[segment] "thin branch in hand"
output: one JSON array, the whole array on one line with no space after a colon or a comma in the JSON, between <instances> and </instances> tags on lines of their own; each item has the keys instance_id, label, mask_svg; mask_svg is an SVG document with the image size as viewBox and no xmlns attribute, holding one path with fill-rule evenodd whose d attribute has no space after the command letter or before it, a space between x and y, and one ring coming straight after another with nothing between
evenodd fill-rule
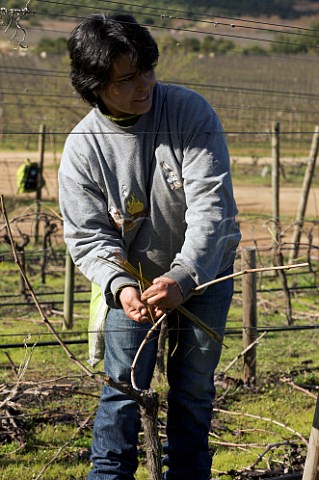
<instances>
[{"instance_id":1,"label":"thin branch in hand","mask_svg":"<svg viewBox=\"0 0 319 480\"><path fill-rule=\"evenodd\" d=\"M198 317L196 316L182 305L179 305L176 309L185 316L189 319L197 326L203 330L211 339L220 343L223 341L220 336L215 330L210 327ZM109 259L105 259L101 257L99 257L101 261L108 264L112 268L118 271L122 272L123 270L134 278L136 281L141 282L141 276L139 271L125 259L119 256L118 257L118 261L113 261ZM142 277L143 284L147 287L151 286L152 284L149 280L144 277Z\"/></svg>"},{"instance_id":2,"label":"thin branch in hand","mask_svg":"<svg viewBox=\"0 0 319 480\"><path fill-rule=\"evenodd\" d=\"M309 263L302 263L300 264L295 264L276 266L268 267L264 267L249 269L239 271L229 275L212 280L204 284L202 284L194 288L196 292L209 286L231 278L235 278L241 276L251 273L258 273L268 271L284 270L288 270L298 268L309 266Z\"/></svg>"},{"instance_id":3,"label":"thin branch in hand","mask_svg":"<svg viewBox=\"0 0 319 480\"><path fill-rule=\"evenodd\" d=\"M135 370L137 362L142 350L149 339L153 333L154 333L161 323L167 316L167 314L164 314L157 320L149 330L140 345L133 361L131 367L131 382L134 389L138 390L138 388L136 384L135 375Z\"/></svg>"}]
</instances>

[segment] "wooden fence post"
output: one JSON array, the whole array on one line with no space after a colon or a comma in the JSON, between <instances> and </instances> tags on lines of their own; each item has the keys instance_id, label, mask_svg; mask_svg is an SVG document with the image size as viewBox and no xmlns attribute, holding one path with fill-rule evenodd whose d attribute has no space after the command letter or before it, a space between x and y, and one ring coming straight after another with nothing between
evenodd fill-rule
<instances>
[{"instance_id":1,"label":"wooden fence post","mask_svg":"<svg viewBox=\"0 0 319 480\"><path fill-rule=\"evenodd\" d=\"M243 315L243 346L244 350L256 340L257 336L257 302L256 273L249 273L242 276ZM256 380L256 345L244 354L243 380L244 384L253 385ZM251 269L256 269L256 247L251 247L249 248L243 248L241 251L242 270Z\"/></svg>"},{"instance_id":2,"label":"wooden fence post","mask_svg":"<svg viewBox=\"0 0 319 480\"><path fill-rule=\"evenodd\" d=\"M319 480L319 394L317 398L316 406L313 423L310 436L307 455L305 465L303 476L303 480Z\"/></svg>"},{"instance_id":3,"label":"wooden fence post","mask_svg":"<svg viewBox=\"0 0 319 480\"><path fill-rule=\"evenodd\" d=\"M303 182L302 193L300 199L295 221L292 239L292 247L290 251L289 259L289 263L293 263L294 259L298 258L299 250L299 246L305 215L309 193L313 176L319 148L319 126L316 126L314 132L310 151L306 169L304 176Z\"/></svg>"},{"instance_id":4,"label":"wooden fence post","mask_svg":"<svg viewBox=\"0 0 319 480\"><path fill-rule=\"evenodd\" d=\"M40 125L39 138L39 151L38 174L37 179L36 202L36 206L35 231L34 242L36 245L39 241L39 225L40 221L39 217L41 206L42 191L43 181L43 166L44 160L46 128L45 125Z\"/></svg>"},{"instance_id":5,"label":"wooden fence post","mask_svg":"<svg viewBox=\"0 0 319 480\"><path fill-rule=\"evenodd\" d=\"M73 325L73 316L74 294L74 264L68 250L66 250L65 263L65 273L64 296L64 316L63 329L72 329Z\"/></svg>"},{"instance_id":6,"label":"wooden fence post","mask_svg":"<svg viewBox=\"0 0 319 480\"><path fill-rule=\"evenodd\" d=\"M272 205L273 236L272 247L272 260L274 266L279 266L284 264L284 258L281 249L281 235L280 212L280 125L278 122L274 122L272 126L272 200L273 198ZM286 273L283 270L278 273L282 281L284 291L286 300L286 314L288 325L292 324L292 312L290 295L287 283Z\"/></svg>"},{"instance_id":7,"label":"wooden fence post","mask_svg":"<svg viewBox=\"0 0 319 480\"><path fill-rule=\"evenodd\" d=\"M53 156L53 160L55 176L55 187L57 193L59 191L58 178L58 174L59 166L57 158L56 138L54 133L52 132L50 132L50 137L49 135L50 141L50 146Z\"/></svg>"},{"instance_id":8,"label":"wooden fence post","mask_svg":"<svg viewBox=\"0 0 319 480\"><path fill-rule=\"evenodd\" d=\"M274 122L272 126L272 209L273 231L273 248L274 252L275 252L280 241L280 122Z\"/></svg>"}]
</instances>

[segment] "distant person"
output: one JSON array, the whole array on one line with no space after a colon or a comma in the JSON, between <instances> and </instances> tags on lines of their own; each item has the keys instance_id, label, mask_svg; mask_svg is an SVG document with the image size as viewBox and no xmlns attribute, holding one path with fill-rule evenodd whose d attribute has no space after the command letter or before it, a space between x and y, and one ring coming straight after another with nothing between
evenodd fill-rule
<instances>
[{"instance_id":1,"label":"distant person","mask_svg":"<svg viewBox=\"0 0 319 480\"><path fill-rule=\"evenodd\" d=\"M194 287L208 281L231 273L240 234L235 219L237 212L233 196L228 152L221 124L216 113L201 95L180 86L162 84L156 80L155 70L159 55L157 45L147 29L137 23L131 15L113 15L95 14L84 19L72 32L68 42L71 62L71 80L75 90L94 108L74 129L66 141L59 173L60 205L64 220L65 239L74 262L89 280L99 285L108 307L105 329L105 371L114 381L130 383L130 369L137 350L151 325L150 314L156 320L168 311L169 347L167 371L169 385L167 429L167 442L164 446L164 479L169 480L209 480L211 473L211 459L208 443L214 394L214 371L220 358L221 344L213 341L187 318L177 313L175 308L182 304L222 336L233 292L233 281L229 279L208 288L200 295L191 295ZM95 422L92 455L93 468L88 476L88 480L133 480L138 465L137 448L140 419L137 405L131 398L105 385ZM136 379L139 389L149 389L156 359L157 339L155 335L143 349L137 366ZM153 284L142 293L135 278L120 268L114 268L102 259L118 262L119 257L124 257Z\"/></svg>"}]
</instances>

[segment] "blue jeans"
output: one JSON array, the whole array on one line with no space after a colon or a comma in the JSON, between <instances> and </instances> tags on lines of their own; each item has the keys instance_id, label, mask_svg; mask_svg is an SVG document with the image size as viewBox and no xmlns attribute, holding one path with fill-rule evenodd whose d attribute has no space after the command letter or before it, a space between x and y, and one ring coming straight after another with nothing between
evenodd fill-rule
<instances>
[{"instance_id":1,"label":"blue jeans","mask_svg":"<svg viewBox=\"0 0 319 480\"><path fill-rule=\"evenodd\" d=\"M208 434L210 430L213 398L215 393L214 382L214 371L218 364L221 351L221 344L213 341L191 321L177 312L173 312L168 318L169 338L169 351L167 363L167 374L169 386L167 428L167 442L164 446L164 458L163 463L166 468L164 475L165 480L209 480L211 471L211 458L208 448ZM141 428L138 408L135 402L126 395L108 386L104 386L99 409L95 419L92 448L92 459L94 466L86 480L134 480L134 474L137 468L137 446L138 434ZM116 381L130 383L131 366L137 350L150 326L146 324L139 324L128 319L122 309L111 309L107 317L105 336L105 372ZM195 295L183 305L218 332L223 337L227 316L233 292L233 280L229 279L211 286L201 295ZM149 389L156 361L157 337L155 333L143 349L136 368L136 383L140 389ZM222 274L226 275L232 272L231 268Z\"/></svg>"}]
</instances>

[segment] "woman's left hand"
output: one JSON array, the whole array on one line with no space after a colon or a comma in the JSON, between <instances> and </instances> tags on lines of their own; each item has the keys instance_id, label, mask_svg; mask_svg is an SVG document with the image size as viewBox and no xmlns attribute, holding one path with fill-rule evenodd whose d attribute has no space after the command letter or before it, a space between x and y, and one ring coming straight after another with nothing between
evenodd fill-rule
<instances>
[{"instance_id":1,"label":"woman's left hand","mask_svg":"<svg viewBox=\"0 0 319 480\"><path fill-rule=\"evenodd\" d=\"M141 301L146 302L150 307L154 307L162 311L170 311L174 309L180 305L183 301L183 296L180 288L177 282L170 278L166 277L158 277L153 280L152 285L143 292L141 297Z\"/></svg>"}]
</instances>

